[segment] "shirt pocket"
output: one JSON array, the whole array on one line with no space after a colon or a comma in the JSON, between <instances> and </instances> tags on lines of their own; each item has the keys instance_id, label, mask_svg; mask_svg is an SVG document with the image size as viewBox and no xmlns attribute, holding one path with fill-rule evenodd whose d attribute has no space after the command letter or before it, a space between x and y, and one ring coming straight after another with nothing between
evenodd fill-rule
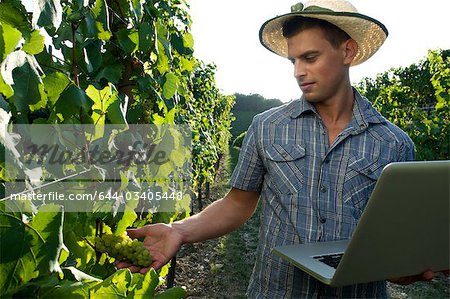
<instances>
[{"instance_id":1,"label":"shirt pocket","mask_svg":"<svg viewBox=\"0 0 450 299\"><path fill-rule=\"evenodd\" d=\"M365 157L351 157L349 162L345 176L343 190L343 201L345 205L351 205L353 209L353 217L359 219L365 207L379 177L383 169L383 168L390 162L382 159L372 160Z\"/></svg>"},{"instance_id":2,"label":"shirt pocket","mask_svg":"<svg viewBox=\"0 0 450 299\"><path fill-rule=\"evenodd\" d=\"M271 187L275 190L283 194L296 194L301 190L305 182L305 175L304 177L306 151L302 146L294 144L271 144L266 150L269 178L271 182Z\"/></svg>"}]
</instances>

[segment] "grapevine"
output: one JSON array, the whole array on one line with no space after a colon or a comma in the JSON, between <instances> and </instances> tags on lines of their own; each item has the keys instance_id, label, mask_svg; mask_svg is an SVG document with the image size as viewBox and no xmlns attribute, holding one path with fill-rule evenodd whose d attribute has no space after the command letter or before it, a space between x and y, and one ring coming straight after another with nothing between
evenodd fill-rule
<instances>
[{"instance_id":1,"label":"grapevine","mask_svg":"<svg viewBox=\"0 0 450 299\"><path fill-rule=\"evenodd\" d=\"M157 125L187 125L192 128L193 166L191 177L193 189L214 178L215 164L228 143L233 97L222 95L216 86L214 79L215 68L194 58L194 40L190 29L191 21L186 0L123 1L109 0L42 0L28 13L22 0L0 0L0 122L8 124L94 124L100 127L104 125L152 124ZM151 257L144 253L135 260L128 255L140 255L132 247L143 248L142 244L122 246L122 240L109 249L102 240L92 248L90 243L95 240L95 226L97 219L101 219L108 234L121 235L127 227L140 227L149 223L170 222L189 216L189 204L182 201L170 212L136 213L134 206L126 206L124 212L69 212L58 207L43 206L36 213L10 212L5 206L5 184L17 181L17 172L7 172L4 154L16 152L17 143L0 142L0 293L0 297L40 297L63 298L77 295L81 297L107 297L114 293L124 297L157 298L156 286L169 270L167 265L157 272L151 268L145 276L123 269L118 271L104 258L107 256L144 265L150 264ZM122 174L117 174L121 188L135 192L139 182L153 177L151 172L139 173L132 167ZM43 169L46 178L52 178L77 169L68 162L55 170ZM97 169L96 186L82 185L78 189L96 188L103 191L106 169ZM171 299L185 297L185 290L174 288L168 290ZM173 177L175 167L153 169L165 177ZM64 143L63 135L49 134L51 145ZM125 256L122 247L132 248ZM18 169L18 173L23 176L26 170ZM96 137L101 138L102 132L96 131ZM193 191L182 197L187 200ZM175 150L168 155L176 156Z\"/></svg>"}]
</instances>

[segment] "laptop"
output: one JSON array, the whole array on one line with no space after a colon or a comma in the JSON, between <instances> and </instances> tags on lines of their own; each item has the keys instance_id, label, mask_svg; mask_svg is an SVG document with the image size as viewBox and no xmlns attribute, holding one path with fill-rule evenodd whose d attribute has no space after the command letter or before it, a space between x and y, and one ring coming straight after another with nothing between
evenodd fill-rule
<instances>
[{"instance_id":1,"label":"laptop","mask_svg":"<svg viewBox=\"0 0 450 299\"><path fill-rule=\"evenodd\" d=\"M338 241L291 245L274 248L273 252L322 282L333 287L376 281L419 274L427 270L439 271L449 269L450 218L450 160L444 161L409 162L396 162L388 164L382 172L351 239Z\"/></svg>"}]
</instances>

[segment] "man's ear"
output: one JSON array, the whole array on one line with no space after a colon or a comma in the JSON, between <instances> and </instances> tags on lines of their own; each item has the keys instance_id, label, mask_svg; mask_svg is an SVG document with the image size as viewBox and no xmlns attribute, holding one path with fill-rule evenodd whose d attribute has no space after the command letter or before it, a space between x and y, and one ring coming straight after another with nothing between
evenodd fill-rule
<instances>
[{"instance_id":1,"label":"man's ear","mask_svg":"<svg viewBox=\"0 0 450 299\"><path fill-rule=\"evenodd\" d=\"M350 65L353 60L355 57L358 51L358 45L355 40L351 39L349 39L343 43L342 46L344 58L344 63Z\"/></svg>"}]
</instances>

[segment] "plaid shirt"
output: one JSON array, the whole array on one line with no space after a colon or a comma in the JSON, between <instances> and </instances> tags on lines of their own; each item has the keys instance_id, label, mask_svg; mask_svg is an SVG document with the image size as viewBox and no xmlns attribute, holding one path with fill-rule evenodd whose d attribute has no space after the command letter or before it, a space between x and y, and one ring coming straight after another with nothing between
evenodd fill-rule
<instances>
[{"instance_id":1,"label":"plaid shirt","mask_svg":"<svg viewBox=\"0 0 450 299\"><path fill-rule=\"evenodd\" d=\"M249 298L306 298L327 297L331 298L344 297L387 297L385 281L338 288L332 288L323 284L271 253L272 248L280 245L348 239L353 232L383 167L390 162L410 160L414 159L414 145L411 140L404 132L381 116L355 89L355 97L352 119L347 128L338 135L330 147L328 140L327 131L313 105L302 99L287 104L270 110L256 116L248 130L241 152L239 160L231 178L230 186L244 190L261 192L262 209L257 256L248 291Z\"/></svg>"}]
</instances>

